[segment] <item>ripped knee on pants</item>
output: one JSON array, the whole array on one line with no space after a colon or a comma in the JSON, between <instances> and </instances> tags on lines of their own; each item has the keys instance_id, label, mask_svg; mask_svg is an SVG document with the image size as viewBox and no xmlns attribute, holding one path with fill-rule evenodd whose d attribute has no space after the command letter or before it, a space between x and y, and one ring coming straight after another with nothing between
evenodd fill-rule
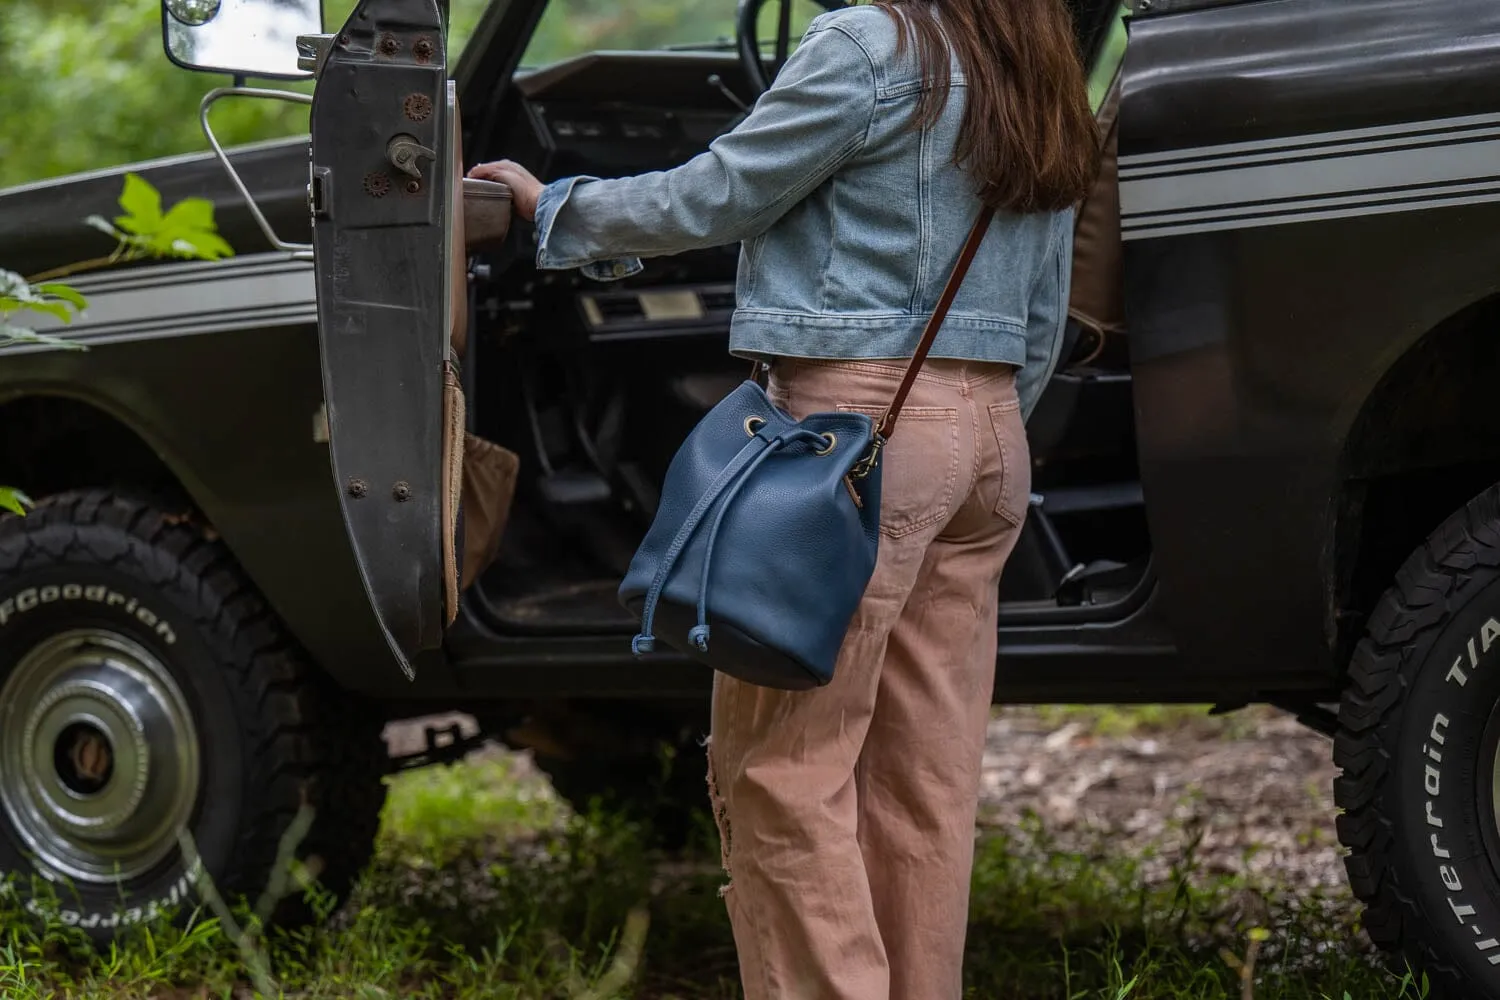
<instances>
[{"instance_id":1,"label":"ripped knee on pants","mask_svg":"<svg viewBox=\"0 0 1500 1000\"><path fill-rule=\"evenodd\" d=\"M733 874L731 868L731 828L727 805L719 788L711 736L705 742L707 765L707 773L706 778L713 817L719 835L721 850L721 866L728 880L719 890L720 897L725 896L733 887Z\"/></svg>"}]
</instances>

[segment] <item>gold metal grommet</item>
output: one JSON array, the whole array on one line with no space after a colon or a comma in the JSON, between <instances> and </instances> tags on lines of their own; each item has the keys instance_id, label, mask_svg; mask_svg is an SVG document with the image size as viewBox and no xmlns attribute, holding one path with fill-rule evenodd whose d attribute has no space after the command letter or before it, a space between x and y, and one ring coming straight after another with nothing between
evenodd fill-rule
<instances>
[{"instance_id":1,"label":"gold metal grommet","mask_svg":"<svg viewBox=\"0 0 1500 1000\"><path fill-rule=\"evenodd\" d=\"M837 444L837 440L836 435L832 433L821 435L827 443L826 448L819 450L815 450L814 454L820 457L829 455L833 452Z\"/></svg>"},{"instance_id":2,"label":"gold metal grommet","mask_svg":"<svg viewBox=\"0 0 1500 1000\"><path fill-rule=\"evenodd\" d=\"M756 416L749 416L744 422L744 427L748 437L754 437L760 428L764 426L766 422L764 419Z\"/></svg>"}]
</instances>

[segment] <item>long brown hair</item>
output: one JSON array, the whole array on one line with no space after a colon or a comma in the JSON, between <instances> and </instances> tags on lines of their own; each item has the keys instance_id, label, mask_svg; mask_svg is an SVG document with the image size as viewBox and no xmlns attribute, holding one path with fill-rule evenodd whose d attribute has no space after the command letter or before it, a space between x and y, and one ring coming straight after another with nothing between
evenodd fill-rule
<instances>
[{"instance_id":1,"label":"long brown hair","mask_svg":"<svg viewBox=\"0 0 1500 1000\"><path fill-rule=\"evenodd\" d=\"M982 202L1000 210L1024 213L1059 210L1083 200L1099 167L1100 139L1088 100L1086 80L1076 46L1071 15L1062 0L876 0L896 19L899 53L914 43L926 83L916 109L915 124L921 127L934 123L943 111L950 92L950 52L955 53L965 78L967 99L953 161L977 179Z\"/></svg>"}]
</instances>

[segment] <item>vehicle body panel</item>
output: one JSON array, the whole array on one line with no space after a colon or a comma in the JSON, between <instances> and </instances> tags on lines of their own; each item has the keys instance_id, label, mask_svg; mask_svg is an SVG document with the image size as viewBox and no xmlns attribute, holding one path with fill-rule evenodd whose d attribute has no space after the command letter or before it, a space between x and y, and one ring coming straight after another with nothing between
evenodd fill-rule
<instances>
[{"instance_id":1,"label":"vehicle body panel","mask_svg":"<svg viewBox=\"0 0 1500 1000\"><path fill-rule=\"evenodd\" d=\"M1337 688L1346 623L1338 606L1336 538L1344 443L1372 388L1409 347L1448 316L1500 290L1500 198L1476 189L1437 207L1459 185L1429 176L1423 199L1362 215L1380 192L1305 191L1329 217L1293 219L1295 207L1225 206L1253 200L1244 185L1289 175L1226 143L1265 142L1293 161L1319 158L1287 137L1393 126L1377 136L1319 139L1344 158L1391 146L1391 136L1447 135L1444 148L1486 142L1484 122L1453 122L1413 133L1406 123L1500 110L1494 56L1500 11L1475 0L1446 5L1379 0L1353 8L1333 0L1260 0L1137 19L1125 65L1121 136L1131 360L1153 566L1133 593L1115 605L1048 616L1009 611L1003 616L997 697L1006 700L1236 700L1329 694ZM140 268L96 279L95 312L69 333L96 345L88 354L8 352L0 369L0 395L59 391L81 396L128 424L167 462L301 641L349 689L412 699L622 696L701 698L710 678L667 655L636 663L615 633L545 634L501 629L473 596L415 686L380 661L381 635L343 534L325 445L313 439L320 403L312 274L271 255L220 167L206 154L139 166L169 202L191 194L213 199L223 232L243 257L224 264L187 265L205 275L276 275L281 292L250 304L263 312L231 318L173 298L173 268ZM80 223L86 214L112 214L122 171L106 171L0 193L0 238L7 254L37 269L97 255L101 237ZM494 44L465 58L456 75L467 86L464 146L472 159L487 155L530 114L520 90L505 86L541 4L498 5L474 37ZM308 239L306 138L238 150L231 157L283 239ZM665 74L718 70L732 90L744 87L731 59L673 55ZM152 310L121 326L111 295L132 293L129 281L154 286ZM1140 183L1165 170L1198 180L1173 185L1181 205ZM647 151L620 147L617 166L630 170ZM716 93L706 85L686 103L709 109ZM1234 187L1213 184L1226 166L1241 171ZM1352 56L1364 44L1388 58Z\"/></svg>"},{"instance_id":2,"label":"vehicle body panel","mask_svg":"<svg viewBox=\"0 0 1500 1000\"><path fill-rule=\"evenodd\" d=\"M1127 297L1142 479L1168 618L1192 671L1322 676L1335 687L1351 637L1339 604L1338 512L1345 441L1376 384L1409 347L1452 315L1500 291L1500 188L1493 178L1500 146L1500 8L1483 0L1433 4L1418 0L1268 0L1135 19L1125 63L1120 166Z\"/></svg>"}]
</instances>

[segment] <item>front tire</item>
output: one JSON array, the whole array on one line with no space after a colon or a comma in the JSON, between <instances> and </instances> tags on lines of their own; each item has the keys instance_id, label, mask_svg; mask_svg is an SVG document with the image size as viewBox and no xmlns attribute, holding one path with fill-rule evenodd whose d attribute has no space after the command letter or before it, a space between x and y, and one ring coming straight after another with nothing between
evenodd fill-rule
<instances>
[{"instance_id":1,"label":"front tire","mask_svg":"<svg viewBox=\"0 0 1500 1000\"><path fill-rule=\"evenodd\" d=\"M304 801L315 809L312 827L296 852L325 888L342 893L369 858L385 793L379 717L346 703L312 667L220 542L185 515L173 515L141 502L98 490L50 497L28 516L0 520L0 872L13 874L23 892L39 878L51 884L52 901L38 893L29 906L99 937L193 902L198 872L185 865L177 831L190 833L203 871L227 899L242 893L254 900L269 884L282 836ZM285 920L304 915L295 897L275 914Z\"/></svg>"},{"instance_id":2,"label":"front tire","mask_svg":"<svg viewBox=\"0 0 1500 1000\"><path fill-rule=\"evenodd\" d=\"M1495 486L1448 519L1407 561L1371 616L1367 635L1355 652L1335 743L1335 761L1344 771L1335 784L1339 837L1350 851L1345 863L1353 890L1366 906L1364 924L1374 942L1432 978L1432 996L1500 999L1500 705L1500 488Z\"/></svg>"}]
</instances>

